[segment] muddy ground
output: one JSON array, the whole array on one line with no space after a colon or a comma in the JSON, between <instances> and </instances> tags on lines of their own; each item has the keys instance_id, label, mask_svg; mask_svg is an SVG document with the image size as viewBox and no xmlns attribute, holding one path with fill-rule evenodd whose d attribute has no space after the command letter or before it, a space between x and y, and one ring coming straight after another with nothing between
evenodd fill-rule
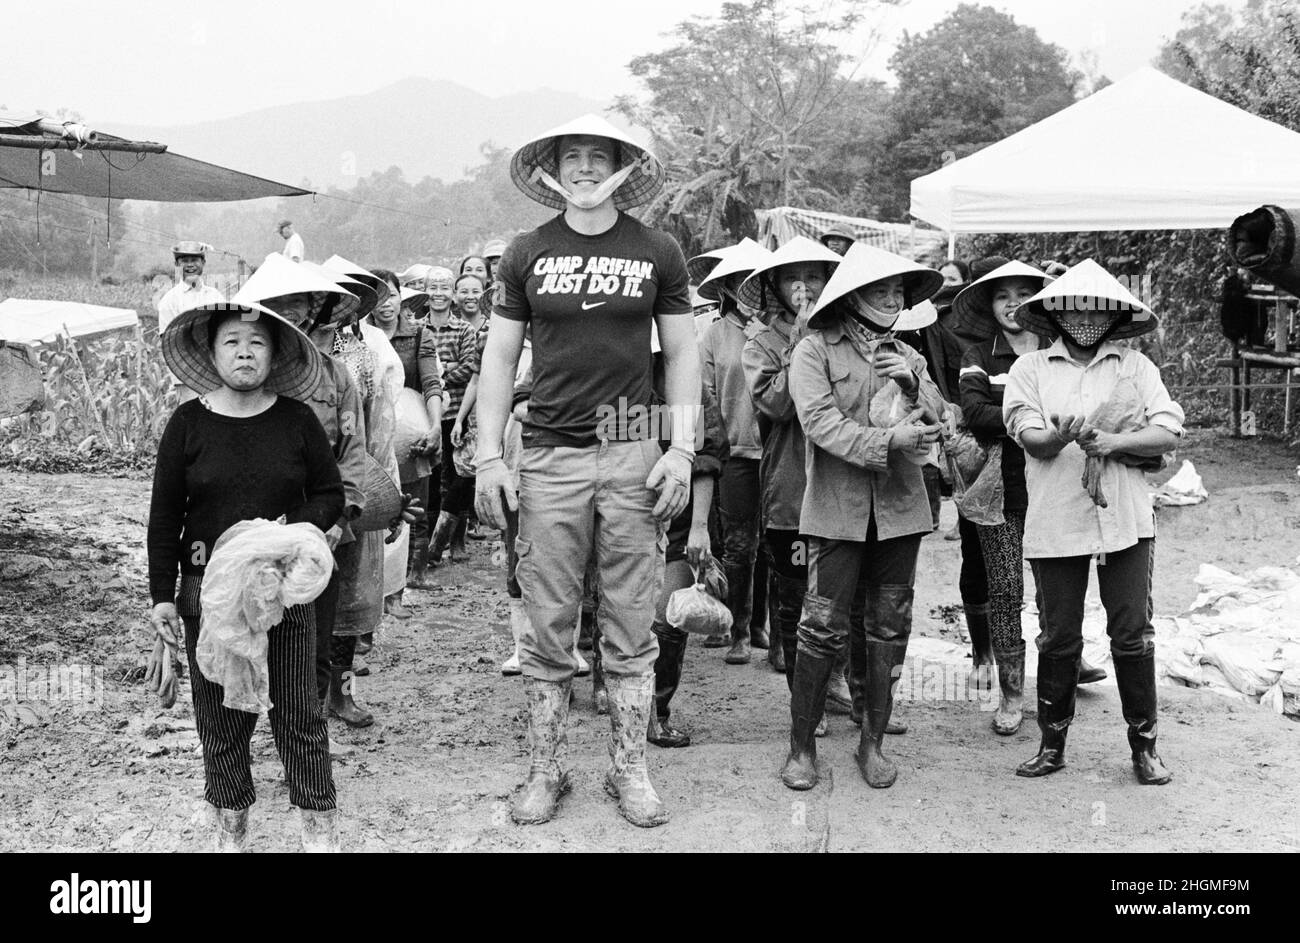
<instances>
[{"instance_id":1,"label":"muddy ground","mask_svg":"<svg viewBox=\"0 0 1300 943\"><path fill-rule=\"evenodd\" d=\"M649 749L652 775L674 818L663 828L643 832L622 821L600 787L609 722L593 713L588 680L577 681L570 736L576 783L557 820L541 827L517 828L507 818L509 795L526 768L521 684L497 673L509 650L502 572L487 543L472 545L473 560L437 570L438 589L407 595L418 615L407 623L386 622L358 696L379 718L373 727L355 732L332 720L331 735L352 750L335 762L345 846L351 850L685 850L966 851L980 850L1183 851L1300 850L1300 816L1293 795L1300 773L1300 724L1203 691L1161 686L1161 752L1176 778L1165 788L1142 788L1132 778L1115 688L1104 685L1081 690L1066 770L1045 780L1018 779L1011 772L1038 744L1032 718L1014 738L995 738L979 702L916 699L898 708L912 730L888 744L901 775L892 790L867 789L851 760L858 729L837 715L819 749L824 781L812 793L791 793L776 778L787 747L788 703L784 682L759 659L747 666L726 666L721 651L692 645L674 715L695 737L687 750ZM149 647L143 541L149 485L147 479L0 473L0 650L0 725L0 851L191 851L206 847L203 778L186 683L176 707L164 712L140 681ZM1300 484L1296 452L1271 441L1236 440L1196 431L1182 456L1193 460L1212 496L1201 506L1161 510L1155 597L1157 615L1181 614L1195 596L1194 574L1203 561L1238 573L1263 564L1294 565L1300 550ZM915 611L917 636L961 643L956 584L959 550L939 532L924 540ZM294 850L297 825L265 722L252 745L259 800L253 811L253 850ZM86 671L81 690L52 699L33 682L33 672L60 666ZM20 665L27 670L25 698L17 698L13 679Z\"/></svg>"}]
</instances>

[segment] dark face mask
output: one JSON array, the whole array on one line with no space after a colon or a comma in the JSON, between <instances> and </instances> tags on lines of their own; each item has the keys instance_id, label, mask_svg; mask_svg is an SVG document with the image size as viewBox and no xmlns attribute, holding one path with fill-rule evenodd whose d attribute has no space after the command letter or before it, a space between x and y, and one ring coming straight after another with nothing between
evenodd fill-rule
<instances>
[{"instance_id":1,"label":"dark face mask","mask_svg":"<svg viewBox=\"0 0 1300 943\"><path fill-rule=\"evenodd\" d=\"M1116 316L1111 318L1109 322L1103 325L1067 325L1054 318L1053 320L1058 330L1077 346L1084 350L1092 350L1096 348L1114 333L1124 321L1124 317Z\"/></svg>"}]
</instances>

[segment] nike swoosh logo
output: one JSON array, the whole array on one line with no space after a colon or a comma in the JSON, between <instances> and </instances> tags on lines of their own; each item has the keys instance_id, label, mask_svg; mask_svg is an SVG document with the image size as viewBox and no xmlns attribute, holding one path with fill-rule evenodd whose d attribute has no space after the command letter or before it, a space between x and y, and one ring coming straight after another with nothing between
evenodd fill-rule
<instances>
[{"instance_id":1,"label":"nike swoosh logo","mask_svg":"<svg viewBox=\"0 0 1300 943\"><path fill-rule=\"evenodd\" d=\"M581 306L582 310L589 310L591 309L607 303L604 301L591 303L587 302L583 302Z\"/></svg>"}]
</instances>

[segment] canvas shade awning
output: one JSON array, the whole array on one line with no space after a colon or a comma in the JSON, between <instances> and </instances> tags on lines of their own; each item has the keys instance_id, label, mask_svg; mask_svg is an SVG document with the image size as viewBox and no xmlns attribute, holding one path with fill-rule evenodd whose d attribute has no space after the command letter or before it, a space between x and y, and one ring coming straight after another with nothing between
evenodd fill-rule
<instances>
[{"instance_id":1,"label":"canvas shade awning","mask_svg":"<svg viewBox=\"0 0 1300 943\"><path fill-rule=\"evenodd\" d=\"M1226 228L1244 209L1264 203L1300 206L1300 134L1185 85L1152 68L1144 68L1031 126L911 183L911 215L949 232L1059 232Z\"/></svg>"},{"instance_id":2,"label":"canvas shade awning","mask_svg":"<svg viewBox=\"0 0 1300 943\"><path fill-rule=\"evenodd\" d=\"M140 323L136 310L67 301L10 298L0 302L0 340L27 345L51 344L56 337L66 332L73 337L86 337L110 331L133 328Z\"/></svg>"},{"instance_id":3,"label":"canvas shade awning","mask_svg":"<svg viewBox=\"0 0 1300 943\"><path fill-rule=\"evenodd\" d=\"M853 233L857 241L902 255L917 255L942 244L943 234L917 228L908 224L883 222L871 219L847 216L831 213L784 206L756 212L758 224L758 243L771 250L800 235L816 240L833 227L841 226Z\"/></svg>"},{"instance_id":4,"label":"canvas shade awning","mask_svg":"<svg viewBox=\"0 0 1300 943\"><path fill-rule=\"evenodd\" d=\"M38 115L0 112L0 186L114 199L131 199L170 202L220 202L262 198L307 195L310 191L166 151L165 145L132 141L111 135L89 132L94 138L87 142L84 128L73 126L64 134L53 129L62 123Z\"/></svg>"}]
</instances>

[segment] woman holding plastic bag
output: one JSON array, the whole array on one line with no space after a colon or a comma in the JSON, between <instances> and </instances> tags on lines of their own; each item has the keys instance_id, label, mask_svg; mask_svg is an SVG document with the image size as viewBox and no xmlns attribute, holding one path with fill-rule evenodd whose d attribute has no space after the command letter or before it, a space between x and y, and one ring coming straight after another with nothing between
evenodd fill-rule
<instances>
[{"instance_id":1,"label":"woman holding plastic bag","mask_svg":"<svg viewBox=\"0 0 1300 943\"><path fill-rule=\"evenodd\" d=\"M172 648L183 619L197 730L203 747L206 799L217 812L216 850L241 851L246 847L248 811L255 798L248 747L258 715L223 707L223 687L205 678L196 660L201 624L200 597L205 567L220 536L237 522L259 518L308 523L327 533L344 510L343 484L324 429L301 400L321 382L322 359L307 337L266 308L253 303L220 303L184 311L161 337L166 365L200 397L176 408L161 438L155 470L148 533L149 578L155 631ZM316 638L313 606L292 605L268 634L269 718L285 772L291 802L302 810L302 846L309 851L338 851L334 785L330 769L326 728L313 685Z\"/></svg>"},{"instance_id":2,"label":"woman holding plastic bag","mask_svg":"<svg viewBox=\"0 0 1300 943\"><path fill-rule=\"evenodd\" d=\"M854 597L865 599L866 711L856 760L868 785L879 789L893 785L898 770L880 751L891 713L893 677L905 658L910 629L915 566L921 539L933 526L921 467L938 441L944 403L920 353L895 339L891 330L903 310L931 297L943 283L939 273L895 254L858 243L850 249L822 291L807 320L807 334L793 351L789 386L807 444L807 482L800 517L800 531L809 538L808 585L798 631L799 642L791 704L791 751L781 775L789 789L809 789L817 783L815 734L835 660L847 645Z\"/></svg>"},{"instance_id":3,"label":"woman holding plastic bag","mask_svg":"<svg viewBox=\"0 0 1300 943\"><path fill-rule=\"evenodd\" d=\"M1150 309L1092 260L1083 260L1020 306L1016 318L1032 332L1055 340L1049 347L1022 356L1010 367L1002 413L1009 435L1025 450L1028 499L1023 546L1032 566L1040 604L1038 646L1038 717L1041 739L1038 755L1016 768L1017 775L1036 778L1063 768L1066 735L1073 719L1082 650L1082 620L1092 558L1096 555L1099 586L1134 770L1141 784L1163 785L1172 779L1156 752L1157 709L1151 593L1155 522L1148 486L1139 466L1175 448L1182 435L1183 409L1169 396L1155 364L1134 348L1113 342L1154 331L1158 322Z\"/></svg>"},{"instance_id":4,"label":"woman holding plastic bag","mask_svg":"<svg viewBox=\"0 0 1300 943\"><path fill-rule=\"evenodd\" d=\"M991 721L993 732L1007 737L1018 732L1022 722L1025 651L1021 625L1024 592L1023 533L1028 497L1025 482L1025 460L1022 448L1008 437L1002 417L1003 396L1010 368L1020 356L1037 350L1046 343L1016 320L1016 308L1043 288L1050 281L1045 274L1024 263L1013 261L1003 264L963 289L953 303L954 314L969 333L985 338L967 348L963 357L959 387L964 424L982 446L990 449L988 474L997 475L1002 487L1000 509L981 520L972 507L965 510L969 519L974 515L988 584L988 621L1001 694L1000 704Z\"/></svg>"}]
</instances>

